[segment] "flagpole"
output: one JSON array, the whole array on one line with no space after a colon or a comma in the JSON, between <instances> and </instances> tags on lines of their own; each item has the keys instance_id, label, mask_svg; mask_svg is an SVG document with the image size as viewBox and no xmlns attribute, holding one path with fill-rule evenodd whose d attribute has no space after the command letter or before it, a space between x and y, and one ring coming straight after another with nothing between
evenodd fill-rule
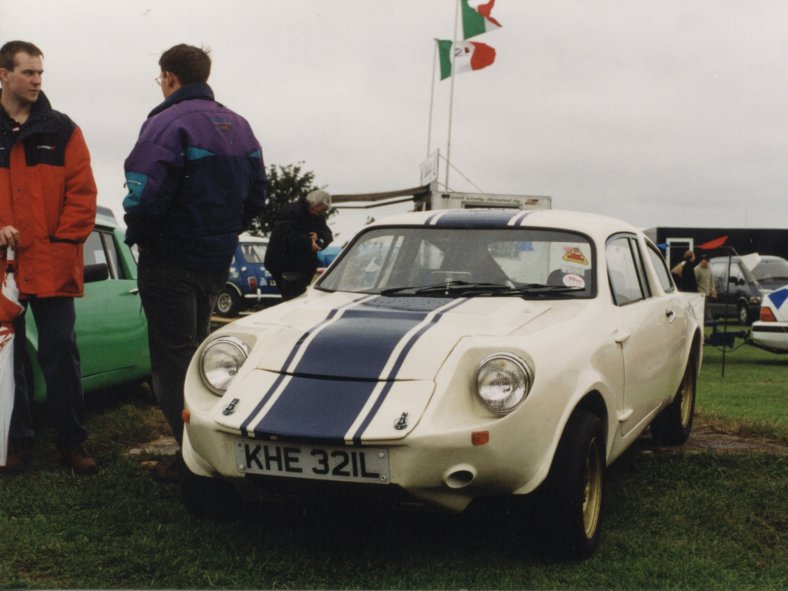
<instances>
[{"instance_id":1,"label":"flagpole","mask_svg":"<svg viewBox=\"0 0 788 591\"><path fill-rule=\"evenodd\" d=\"M432 121L434 100L435 86L436 63L438 59L438 46L437 39L433 39L434 47L434 55L432 72L430 97L429 106L428 128L427 139L427 145L426 156L429 157L431 148L431 141Z\"/></svg>"},{"instance_id":2,"label":"flagpole","mask_svg":"<svg viewBox=\"0 0 788 591\"><path fill-rule=\"evenodd\" d=\"M452 113L453 109L454 81L455 73L455 47L457 40L457 31L459 19L459 12L460 0L455 0L456 4L453 41L452 41L451 64L450 100L449 103L449 118L447 140L447 147L446 162L447 160L445 179L445 190L449 191L449 178L451 151Z\"/></svg>"}]
</instances>

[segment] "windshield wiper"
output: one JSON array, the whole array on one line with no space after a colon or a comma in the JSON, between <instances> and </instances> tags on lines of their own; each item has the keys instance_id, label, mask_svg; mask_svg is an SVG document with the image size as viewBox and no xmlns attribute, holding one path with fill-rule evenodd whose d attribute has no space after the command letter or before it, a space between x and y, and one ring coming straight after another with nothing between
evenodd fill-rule
<instances>
[{"instance_id":1,"label":"windshield wiper","mask_svg":"<svg viewBox=\"0 0 788 591\"><path fill-rule=\"evenodd\" d=\"M388 289L381 292L382 296L409 295L431 295L453 296L496 297L506 296L535 297L539 298L550 297L564 297L584 290L584 287L572 286L552 286L540 284L530 284L515 286L491 283L472 283L458 280L423 286L410 286Z\"/></svg>"},{"instance_id":2,"label":"windshield wiper","mask_svg":"<svg viewBox=\"0 0 788 591\"><path fill-rule=\"evenodd\" d=\"M539 284L526 284L509 289L505 294L497 293L493 295L519 295L526 298L530 297L543 298L571 296L571 295L579 292L583 292L586 288L579 286L559 286Z\"/></svg>"},{"instance_id":3,"label":"windshield wiper","mask_svg":"<svg viewBox=\"0 0 788 591\"><path fill-rule=\"evenodd\" d=\"M435 293L446 295L462 295L466 293L475 293L480 290L503 289L510 289L510 286L488 283L473 283L460 280L454 280L423 286L407 286L388 289L381 291L381 295L385 296L404 295L425 295Z\"/></svg>"}]
</instances>

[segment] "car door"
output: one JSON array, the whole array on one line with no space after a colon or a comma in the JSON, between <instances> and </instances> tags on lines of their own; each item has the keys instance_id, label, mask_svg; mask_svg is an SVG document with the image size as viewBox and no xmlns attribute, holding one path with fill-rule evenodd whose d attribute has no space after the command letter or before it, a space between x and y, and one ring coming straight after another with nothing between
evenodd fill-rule
<instances>
[{"instance_id":1,"label":"car door","mask_svg":"<svg viewBox=\"0 0 788 591\"><path fill-rule=\"evenodd\" d=\"M76 299L76 332L80 353L83 379L87 388L91 387L91 380L109 383L112 375L145 370L149 365L147 341L147 326L138 293L136 278L125 266L119 255L119 249L124 246L112 229L97 227L86 242L84 249L84 260L86 265L104 263L108 265L109 279L85 284L85 297Z\"/></svg>"},{"instance_id":2,"label":"car door","mask_svg":"<svg viewBox=\"0 0 788 591\"><path fill-rule=\"evenodd\" d=\"M676 348L680 345L683 334L680 307L675 295L661 293L651 287L646 273L644 259L640 244L634 235L618 234L610 238L606 245L608 275L614 306L614 338L621 348L624 367L624 393L623 404L618 416L623 436L638 425L662 404L672 387L672 380L678 370Z\"/></svg>"}]
</instances>

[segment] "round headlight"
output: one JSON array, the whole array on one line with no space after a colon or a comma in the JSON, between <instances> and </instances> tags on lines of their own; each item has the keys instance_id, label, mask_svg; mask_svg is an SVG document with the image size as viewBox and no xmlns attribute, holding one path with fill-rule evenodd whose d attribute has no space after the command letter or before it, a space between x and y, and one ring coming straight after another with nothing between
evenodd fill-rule
<instances>
[{"instance_id":1,"label":"round headlight","mask_svg":"<svg viewBox=\"0 0 788 591\"><path fill-rule=\"evenodd\" d=\"M508 413L518 406L525 398L530 390L533 378L531 370L526 363L514 355L499 353L487 357L481 362L476 374L476 394L484 406L493 412L500 414Z\"/></svg>"},{"instance_id":2,"label":"round headlight","mask_svg":"<svg viewBox=\"0 0 788 591\"><path fill-rule=\"evenodd\" d=\"M200 364L201 376L206 385L212 392L221 395L227 390L231 382L246 360L248 355L248 347L239 339L235 337L220 337L206 346L202 353Z\"/></svg>"}]
</instances>

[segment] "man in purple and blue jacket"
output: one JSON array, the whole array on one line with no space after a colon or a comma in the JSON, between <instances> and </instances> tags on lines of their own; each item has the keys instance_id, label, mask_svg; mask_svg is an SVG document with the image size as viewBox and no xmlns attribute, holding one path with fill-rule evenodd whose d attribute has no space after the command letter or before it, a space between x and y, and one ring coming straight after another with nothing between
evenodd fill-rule
<instances>
[{"instance_id":1,"label":"man in purple and blue jacket","mask_svg":"<svg viewBox=\"0 0 788 591\"><path fill-rule=\"evenodd\" d=\"M151 112L142 127L138 141L125 162L126 183L129 191L124 200L127 242L139 246L138 283L143 306L147 316L154 391L179 445L183 435L183 388L186 371L192 355L210 330L210 317L217 297L224 285L240 233L247 229L252 218L261 212L266 200L266 179L261 147L246 120L217 102L207 82L212 61L205 50L181 43L164 52L158 62L162 72L158 78L165 100ZM175 476L174 467L171 462L158 468L161 477Z\"/></svg>"}]
</instances>

